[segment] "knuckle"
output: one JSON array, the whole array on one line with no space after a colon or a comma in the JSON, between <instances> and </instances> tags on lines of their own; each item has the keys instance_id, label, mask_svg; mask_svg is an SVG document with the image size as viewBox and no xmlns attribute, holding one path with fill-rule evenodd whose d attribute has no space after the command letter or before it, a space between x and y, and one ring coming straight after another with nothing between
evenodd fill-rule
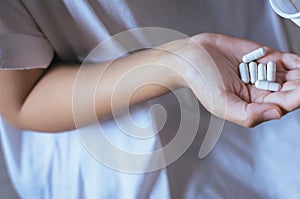
<instances>
[{"instance_id":1,"label":"knuckle","mask_svg":"<svg viewBox=\"0 0 300 199\"><path fill-rule=\"evenodd\" d=\"M245 117L242 121L242 126L248 128L252 128L256 126L257 125L257 121L256 120L255 121L253 117L249 116Z\"/></svg>"}]
</instances>

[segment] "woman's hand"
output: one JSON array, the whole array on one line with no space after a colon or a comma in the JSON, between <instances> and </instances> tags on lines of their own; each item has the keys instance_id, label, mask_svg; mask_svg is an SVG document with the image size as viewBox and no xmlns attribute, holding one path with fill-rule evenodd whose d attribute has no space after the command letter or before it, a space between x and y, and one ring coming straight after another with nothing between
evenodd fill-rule
<instances>
[{"instance_id":1,"label":"woman's hand","mask_svg":"<svg viewBox=\"0 0 300 199\"><path fill-rule=\"evenodd\" d=\"M168 57L167 61L180 75L179 79L185 79L185 85L192 89L192 90L202 104L212 113L227 120L246 127L252 127L262 122L274 119L279 119L285 114L300 107L300 57L294 54L282 53L267 47L267 55L256 62L261 63L266 63L270 61L276 62L277 66L276 82L278 82L282 85L282 89L278 92L273 92L257 89L253 84L244 84L239 77L238 67L242 60L242 56L258 48L262 47L262 45L245 40L222 35L212 34L201 34L193 37L189 40L179 41L161 46L165 49L174 53Z\"/></svg>"}]
</instances>

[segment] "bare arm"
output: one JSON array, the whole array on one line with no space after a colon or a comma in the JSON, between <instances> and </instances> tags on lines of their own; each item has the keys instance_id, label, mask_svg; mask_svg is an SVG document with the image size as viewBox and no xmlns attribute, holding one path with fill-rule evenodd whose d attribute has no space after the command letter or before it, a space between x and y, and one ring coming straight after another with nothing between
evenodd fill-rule
<instances>
[{"instance_id":1,"label":"bare arm","mask_svg":"<svg viewBox=\"0 0 300 199\"><path fill-rule=\"evenodd\" d=\"M129 104L132 105L163 94L169 91L166 87L173 89L184 86L190 87L199 100L211 113L235 123L247 127L251 127L268 120L278 119L283 115L300 107L299 83L300 59L297 55L279 52L268 48L268 55L260 60L261 62L272 61L276 62L278 66L277 81L281 82L283 86L280 92L273 92L258 90L252 84L245 85L240 79L238 73L238 64L245 53L262 46L256 43L223 35L207 34L202 34L189 39L180 40L168 43L160 47L170 52L151 49L116 60L105 70L106 63L97 64L86 67L81 71L83 75L79 85L80 97L78 102L79 109L86 120L82 125L86 125L91 122L90 113L85 113L88 98L95 97L94 105L97 117L101 120L106 118L112 114L111 102L113 101L117 111L128 106L127 97L135 88L140 87L130 98ZM10 123L19 128L53 132L69 130L75 128L72 105L73 101L73 90L79 66L56 65L45 72L41 70L13 71L0 71L0 112ZM123 75L130 73L134 70L138 71L136 75L121 82ZM136 70L136 66L146 65L148 70ZM159 67L162 63L170 68ZM105 71L99 80L101 70ZM121 89L113 90L119 85ZM94 96L89 94L92 89ZM155 81L157 84L148 84ZM143 82L148 82L144 87Z\"/></svg>"},{"instance_id":2,"label":"bare arm","mask_svg":"<svg viewBox=\"0 0 300 199\"><path fill-rule=\"evenodd\" d=\"M73 113L72 106L73 90L76 76L79 70L79 65L61 65L51 66L48 71L39 70L5 71L0 71L0 88L1 92L0 103L0 113L13 125L19 128L32 130L56 132L74 129ZM148 67L155 66L156 59L159 59L161 52L154 50L147 50L115 61L109 65L108 69L105 68L108 63L93 64L87 67L81 68L81 73L86 78L82 81L80 81L82 97L82 111L87 102L85 96L90 96L89 88L94 88L96 83L98 84L95 93L95 110L99 120L105 119L111 115L111 102L113 90L122 76L140 65L147 64ZM125 95L131 92L133 87L139 86L139 79L145 77L162 84L173 88L176 87L175 82L170 81L161 69L157 70L138 70L140 75L122 82L122 91ZM149 84L138 89L130 99L130 105L144 101L163 94L169 91L166 87L161 86L157 84ZM116 98L117 109L121 109L126 106L128 106L127 101L122 98ZM98 77L101 72L104 72L101 78ZM87 124L92 121L87 120ZM94 81L99 79L99 82Z\"/></svg>"}]
</instances>

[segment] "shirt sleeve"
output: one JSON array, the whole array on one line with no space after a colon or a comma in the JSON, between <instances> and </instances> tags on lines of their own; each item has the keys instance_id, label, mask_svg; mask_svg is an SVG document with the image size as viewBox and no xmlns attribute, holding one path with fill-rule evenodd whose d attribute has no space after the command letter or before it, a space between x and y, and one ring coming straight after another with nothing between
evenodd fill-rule
<instances>
[{"instance_id":1,"label":"shirt sleeve","mask_svg":"<svg viewBox=\"0 0 300 199\"><path fill-rule=\"evenodd\" d=\"M0 70L15 70L24 69L43 68L47 68L51 62L54 55L54 51L48 40L44 36L37 26L34 20L30 14L24 6L21 0L0 0Z\"/></svg>"}]
</instances>

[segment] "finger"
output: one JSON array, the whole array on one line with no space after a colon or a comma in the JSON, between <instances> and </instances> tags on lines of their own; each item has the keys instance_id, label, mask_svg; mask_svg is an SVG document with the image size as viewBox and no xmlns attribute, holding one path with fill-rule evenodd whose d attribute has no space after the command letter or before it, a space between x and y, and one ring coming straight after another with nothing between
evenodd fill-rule
<instances>
[{"instance_id":1,"label":"finger","mask_svg":"<svg viewBox=\"0 0 300 199\"><path fill-rule=\"evenodd\" d=\"M276 74L276 78L280 83L290 81L300 80L300 70L298 69L296 70L282 71L278 71Z\"/></svg>"},{"instance_id":2,"label":"finger","mask_svg":"<svg viewBox=\"0 0 300 199\"><path fill-rule=\"evenodd\" d=\"M287 53L283 53L281 60L285 68L289 70L296 69L300 69L300 56L295 54Z\"/></svg>"},{"instance_id":3,"label":"finger","mask_svg":"<svg viewBox=\"0 0 300 199\"><path fill-rule=\"evenodd\" d=\"M279 105L285 112L289 112L294 110L300 108L300 87L296 87L295 89L291 90L277 92L269 95L265 97L264 102L269 103L274 103Z\"/></svg>"},{"instance_id":4,"label":"finger","mask_svg":"<svg viewBox=\"0 0 300 199\"><path fill-rule=\"evenodd\" d=\"M289 81L284 83L282 86L281 90L279 91L290 91L298 88L299 86L300 88L300 80L292 80L294 81Z\"/></svg>"},{"instance_id":5,"label":"finger","mask_svg":"<svg viewBox=\"0 0 300 199\"><path fill-rule=\"evenodd\" d=\"M248 103L240 99L237 98L239 97L233 97L237 99L235 101L231 98L227 99L226 108L227 118L228 120L238 124L245 127L253 127L263 122L276 119L280 119L282 115L283 115L281 110L280 107L275 104L271 103Z\"/></svg>"}]
</instances>

